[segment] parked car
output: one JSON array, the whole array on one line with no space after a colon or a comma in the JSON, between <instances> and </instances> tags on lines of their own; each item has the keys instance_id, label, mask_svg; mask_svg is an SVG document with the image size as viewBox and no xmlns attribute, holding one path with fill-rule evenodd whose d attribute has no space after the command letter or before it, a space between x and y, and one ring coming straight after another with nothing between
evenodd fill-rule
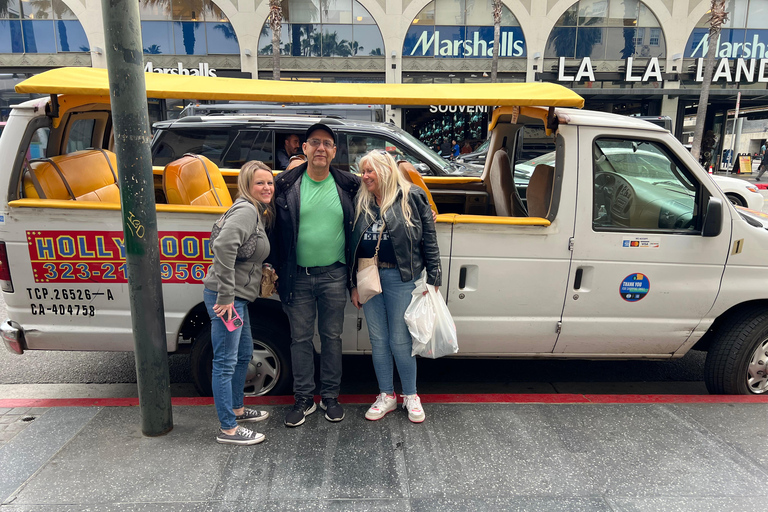
<instances>
[{"instance_id":1,"label":"parked car","mask_svg":"<svg viewBox=\"0 0 768 512\"><path fill-rule=\"evenodd\" d=\"M285 137L291 134L297 134L303 143L306 130L314 123L322 122L333 128L337 134L337 153L332 165L342 170L357 172L359 159L370 150L377 149L387 150L397 159L407 160L424 176L447 176L467 174L467 169L462 165L444 160L420 141L403 130L392 124L338 118L283 114L255 114L243 113L239 115L196 115L155 123L152 145L153 166L164 166L187 153L204 155L222 169L239 169L246 161L256 159L276 169L276 153L282 148Z\"/></svg>"}]
</instances>

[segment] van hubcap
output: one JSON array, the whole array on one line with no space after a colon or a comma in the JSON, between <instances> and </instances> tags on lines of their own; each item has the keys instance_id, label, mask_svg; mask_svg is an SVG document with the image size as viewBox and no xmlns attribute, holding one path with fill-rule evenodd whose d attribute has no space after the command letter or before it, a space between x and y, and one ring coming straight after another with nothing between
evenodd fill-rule
<instances>
[{"instance_id":1,"label":"van hubcap","mask_svg":"<svg viewBox=\"0 0 768 512\"><path fill-rule=\"evenodd\" d=\"M276 385L281 371L280 362L276 354L266 345L254 340L254 346L251 360L248 367L244 391L247 396L260 396L269 393Z\"/></svg>"},{"instance_id":2,"label":"van hubcap","mask_svg":"<svg viewBox=\"0 0 768 512\"><path fill-rule=\"evenodd\" d=\"M768 391L768 339L764 339L757 347L753 354L747 370L747 383L748 387L752 393L761 394Z\"/></svg>"}]
</instances>

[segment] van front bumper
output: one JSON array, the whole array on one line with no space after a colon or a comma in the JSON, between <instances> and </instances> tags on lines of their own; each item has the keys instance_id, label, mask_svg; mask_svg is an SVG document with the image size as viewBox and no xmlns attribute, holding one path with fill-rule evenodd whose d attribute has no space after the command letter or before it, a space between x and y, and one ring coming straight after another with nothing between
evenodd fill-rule
<instances>
[{"instance_id":1,"label":"van front bumper","mask_svg":"<svg viewBox=\"0 0 768 512\"><path fill-rule=\"evenodd\" d=\"M23 330L19 324L10 320L7 320L0 325L0 335L2 338L7 349L16 354L23 354L26 344Z\"/></svg>"}]
</instances>

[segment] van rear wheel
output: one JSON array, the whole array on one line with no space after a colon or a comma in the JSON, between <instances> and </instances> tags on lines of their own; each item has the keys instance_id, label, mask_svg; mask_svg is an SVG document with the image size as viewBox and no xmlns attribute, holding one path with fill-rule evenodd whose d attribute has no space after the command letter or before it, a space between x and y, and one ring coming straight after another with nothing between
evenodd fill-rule
<instances>
[{"instance_id":1,"label":"van rear wheel","mask_svg":"<svg viewBox=\"0 0 768 512\"><path fill-rule=\"evenodd\" d=\"M270 326L252 322L253 356L249 364L244 390L246 396L278 395L290 393L292 378L289 349L290 339L288 333L282 333ZM201 396L212 396L211 378L213 353L211 344L210 323L201 329L191 350L191 366L194 385Z\"/></svg>"},{"instance_id":2,"label":"van rear wheel","mask_svg":"<svg viewBox=\"0 0 768 512\"><path fill-rule=\"evenodd\" d=\"M711 394L763 394L768 392L768 311L750 308L727 319L719 329L708 353L705 365L705 380L707 388Z\"/></svg>"}]
</instances>

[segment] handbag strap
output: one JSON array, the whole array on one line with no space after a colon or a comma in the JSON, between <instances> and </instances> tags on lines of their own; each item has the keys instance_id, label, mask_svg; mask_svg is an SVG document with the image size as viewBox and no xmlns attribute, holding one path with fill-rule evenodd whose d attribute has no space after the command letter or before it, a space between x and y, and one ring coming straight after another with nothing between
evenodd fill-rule
<instances>
[{"instance_id":1,"label":"handbag strap","mask_svg":"<svg viewBox=\"0 0 768 512\"><path fill-rule=\"evenodd\" d=\"M376 245L375 252L373 257L377 259L378 258L378 254L381 241L385 228L385 223L382 218L382 227L379 234L378 240Z\"/></svg>"}]
</instances>

